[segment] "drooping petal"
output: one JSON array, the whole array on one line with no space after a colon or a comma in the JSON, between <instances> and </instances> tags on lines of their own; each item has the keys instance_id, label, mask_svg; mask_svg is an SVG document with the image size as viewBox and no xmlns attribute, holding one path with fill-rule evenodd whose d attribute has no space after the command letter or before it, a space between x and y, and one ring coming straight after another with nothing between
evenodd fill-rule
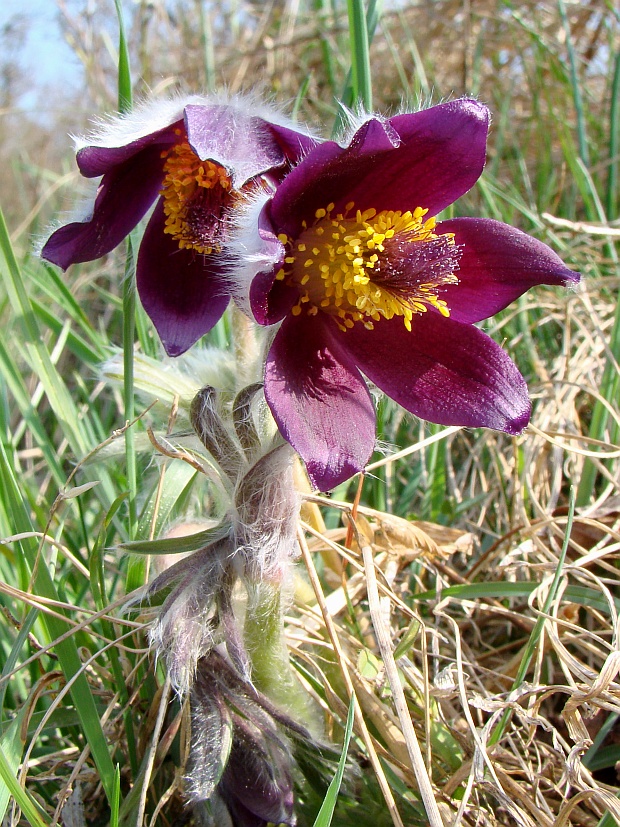
<instances>
[{"instance_id":1,"label":"drooping petal","mask_svg":"<svg viewBox=\"0 0 620 827\"><path fill-rule=\"evenodd\" d=\"M274 196L272 211L274 226L292 236L298 232L303 220L312 220L316 210L334 202L336 212L350 202L360 209L411 211L419 206L427 209L434 216L469 190L481 174L485 161L489 114L487 108L473 100L457 100L418 112L396 116L387 121L372 119L361 127L346 148L329 141L314 148L285 179Z\"/></svg>"},{"instance_id":2,"label":"drooping petal","mask_svg":"<svg viewBox=\"0 0 620 827\"><path fill-rule=\"evenodd\" d=\"M157 196L163 176L158 147L143 150L139 157L113 170L103 177L96 196L92 216L84 221L70 223L56 230L50 237L41 251L42 257L66 270L71 264L94 260L113 250L144 216Z\"/></svg>"},{"instance_id":3,"label":"drooping petal","mask_svg":"<svg viewBox=\"0 0 620 827\"><path fill-rule=\"evenodd\" d=\"M283 166L288 159L295 163L303 153L309 150L316 142L301 133L271 124L260 117L252 116L235 106L220 106L188 105L185 109L185 121L189 143L201 160L211 160L227 168L233 176L234 187L240 188L250 179L260 174Z\"/></svg>"},{"instance_id":4,"label":"drooping petal","mask_svg":"<svg viewBox=\"0 0 620 827\"><path fill-rule=\"evenodd\" d=\"M76 155L76 161L82 175L88 178L98 177L107 174L115 168L134 158L133 163L142 163L135 157L143 151L149 152L149 157L154 157L153 153L148 151L155 149L158 154L178 140L175 130L183 126L182 121L176 122L124 144L117 146L102 146L95 144L86 145L79 149ZM123 140L119 134L119 141Z\"/></svg>"},{"instance_id":5,"label":"drooping petal","mask_svg":"<svg viewBox=\"0 0 620 827\"><path fill-rule=\"evenodd\" d=\"M201 337L210 331L223 314L229 302L229 296L223 264L217 253L202 255L192 250L180 249L177 242L171 235L164 233L165 218L161 198L145 231L138 257L136 274L138 291L143 305L156 328L168 355L177 356L183 353Z\"/></svg>"},{"instance_id":6,"label":"drooping petal","mask_svg":"<svg viewBox=\"0 0 620 827\"><path fill-rule=\"evenodd\" d=\"M441 222L437 226L437 233L454 233L455 243L459 245L461 254L457 285L449 285L441 294L450 309L452 319L463 322L474 323L494 315L532 287L542 284L563 286L579 282L580 275L568 269L557 255L546 244L519 230L495 220L476 218L458 218Z\"/></svg>"},{"instance_id":7,"label":"drooping petal","mask_svg":"<svg viewBox=\"0 0 620 827\"><path fill-rule=\"evenodd\" d=\"M335 324L320 314L312 318L304 314L297 317L291 316L285 320L276 337L267 358L265 373L265 391L266 399L283 436L304 459L311 482L319 490L329 490L361 470L367 461L374 447L375 421L374 408L364 380L347 354L339 344Z\"/></svg>"},{"instance_id":8,"label":"drooping petal","mask_svg":"<svg viewBox=\"0 0 620 827\"><path fill-rule=\"evenodd\" d=\"M486 334L473 326L445 318L433 310L413 317L411 334L406 330L401 319L380 320L372 332L359 325L343 334L343 340L355 362L368 378L399 404L420 418L443 425L460 425L470 427L487 427L513 434L519 434L529 422L530 405L525 381L508 355Z\"/></svg>"}]
</instances>

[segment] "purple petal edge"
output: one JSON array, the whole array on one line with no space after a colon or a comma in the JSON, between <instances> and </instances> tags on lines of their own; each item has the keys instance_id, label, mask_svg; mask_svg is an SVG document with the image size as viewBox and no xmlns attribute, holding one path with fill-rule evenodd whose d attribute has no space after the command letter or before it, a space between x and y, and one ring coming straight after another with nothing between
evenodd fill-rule
<instances>
[{"instance_id":1,"label":"purple petal edge","mask_svg":"<svg viewBox=\"0 0 620 827\"><path fill-rule=\"evenodd\" d=\"M304 460L312 485L319 490L328 491L363 469L373 450L375 438L375 416L373 404L364 380L334 335L335 325L327 318L303 316L287 318L277 334L267 358L265 373L265 396L281 433Z\"/></svg>"},{"instance_id":2,"label":"purple petal edge","mask_svg":"<svg viewBox=\"0 0 620 827\"><path fill-rule=\"evenodd\" d=\"M420 418L443 425L460 425L466 427L486 427L512 434L519 434L528 424L531 410L526 383L510 357L486 334L473 326L445 318L432 310L414 317L412 333L406 330L401 318L381 320L371 332L359 325L343 334L345 343L358 366L374 383L399 404Z\"/></svg>"},{"instance_id":3,"label":"purple petal edge","mask_svg":"<svg viewBox=\"0 0 620 827\"><path fill-rule=\"evenodd\" d=\"M472 218L456 218L440 222L437 226L437 233L454 233L455 242L461 249L460 268L457 273L459 283L444 289L442 296L450 309L452 319L463 322L474 323L490 317L503 309L532 287L543 284L554 286L570 286L579 283L580 275L568 269L556 253L544 243L517 229L492 219Z\"/></svg>"}]
</instances>

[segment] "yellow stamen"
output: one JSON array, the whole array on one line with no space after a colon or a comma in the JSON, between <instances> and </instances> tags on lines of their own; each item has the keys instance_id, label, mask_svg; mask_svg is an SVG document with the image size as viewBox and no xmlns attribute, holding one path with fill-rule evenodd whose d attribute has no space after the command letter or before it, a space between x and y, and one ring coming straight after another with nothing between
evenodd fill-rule
<instances>
[{"instance_id":1,"label":"yellow stamen","mask_svg":"<svg viewBox=\"0 0 620 827\"><path fill-rule=\"evenodd\" d=\"M435 234L436 218L424 218L429 210L418 207L412 212L364 210L354 211L354 203L349 203L343 213L332 215L334 204L316 210L314 224L308 228L306 224L297 240L278 236L288 249L284 268L277 277L296 286L304 296L293 309L293 315L301 315L303 303L309 315L315 315L319 309L333 316L342 330L350 329L359 321L370 330L378 320L401 316L407 330L411 330L413 315L425 313L430 306L445 316L449 316L448 304L437 296L444 286L459 283L454 271L458 266L459 253L452 234ZM306 250L312 251L312 258L308 258Z\"/></svg>"},{"instance_id":2,"label":"yellow stamen","mask_svg":"<svg viewBox=\"0 0 620 827\"><path fill-rule=\"evenodd\" d=\"M181 141L161 154L165 161L163 169L165 175L161 192L166 218L164 232L173 236L181 249L191 249L206 254L221 250L221 240L225 232L228 212L241 196L232 187L232 182L225 168L209 160L201 161L186 141Z\"/></svg>"}]
</instances>

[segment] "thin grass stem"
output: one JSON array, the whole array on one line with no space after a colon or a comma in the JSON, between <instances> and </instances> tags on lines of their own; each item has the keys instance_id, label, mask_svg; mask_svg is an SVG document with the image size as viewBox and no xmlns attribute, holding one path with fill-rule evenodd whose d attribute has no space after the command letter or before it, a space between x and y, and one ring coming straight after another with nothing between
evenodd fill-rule
<instances>
[{"instance_id":1,"label":"thin grass stem","mask_svg":"<svg viewBox=\"0 0 620 827\"><path fill-rule=\"evenodd\" d=\"M512 693L522 685L544 630L544 626L557 593L562 575L571 534L576 502L576 493L574 487L571 487L569 495L568 512L563 544L558 560L554 576L541 613L537 619L526 646L514 681L511 689ZM507 708L489 739L489 745L493 745L501 740L512 715L512 710Z\"/></svg>"}]
</instances>

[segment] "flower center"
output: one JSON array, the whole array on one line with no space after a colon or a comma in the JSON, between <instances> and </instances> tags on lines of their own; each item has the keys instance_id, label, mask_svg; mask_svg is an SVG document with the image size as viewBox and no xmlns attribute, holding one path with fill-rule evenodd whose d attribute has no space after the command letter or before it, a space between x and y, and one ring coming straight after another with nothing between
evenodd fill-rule
<instances>
[{"instance_id":1,"label":"flower center","mask_svg":"<svg viewBox=\"0 0 620 827\"><path fill-rule=\"evenodd\" d=\"M348 203L343 214L332 215L334 204L316 210L314 223L309 228L304 221L302 232L295 241L282 233L278 239L288 247L284 267L275 277L299 288L300 298L292 310L294 316L305 311L313 316L320 310L333 316L342 330L353 327L356 322L362 322L369 330L383 318L402 317L406 328L410 331L413 315L426 312L432 306L444 316L449 316L449 306L437 296L445 286L459 283L455 273L458 268L461 253L452 234L435 235L436 218L423 219L428 210L418 207L412 212L366 210L354 212L354 203Z\"/></svg>"},{"instance_id":2,"label":"flower center","mask_svg":"<svg viewBox=\"0 0 620 827\"><path fill-rule=\"evenodd\" d=\"M164 160L164 178L161 192L166 218L164 232L173 236L181 249L192 249L200 253L208 254L221 249L221 242L225 238L227 226L227 215L230 209L240 198L240 194L233 189L231 179L225 168L209 160L201 161L186 141L182 141L161 153Z\"/></svg>"}]
</instances>

